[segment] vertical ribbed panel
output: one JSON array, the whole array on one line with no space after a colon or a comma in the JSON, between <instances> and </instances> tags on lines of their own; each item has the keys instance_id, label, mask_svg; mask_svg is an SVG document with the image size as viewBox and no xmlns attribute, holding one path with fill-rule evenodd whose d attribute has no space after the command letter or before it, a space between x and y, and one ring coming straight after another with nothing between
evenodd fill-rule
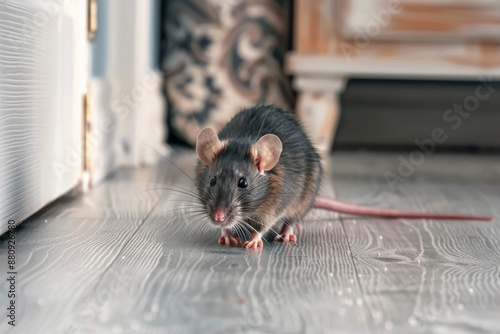
<instances>
[{"instance_id":1,"label":"vertical ribbed panel","mask_svg":"<svg viewBox=\"0 0 500 334\"><path fill-rule=\"evenodd\" d=\"M82 168L81 140L82 116L81 98L83 91L81 82L86 66L86 60L77 65L78 61L88 56L84 53L76 56L74 51L82 49L86 42L79 26L83 22L81 18L75 19L78 15L84 16L86 12L82 12L70 1L61 2L65 6L60 6L56 0L49 7L45 1L0 0L0 234L6 230L8 220L13 219L18 223L77 184Z\"/></svg>"}]
</instances>

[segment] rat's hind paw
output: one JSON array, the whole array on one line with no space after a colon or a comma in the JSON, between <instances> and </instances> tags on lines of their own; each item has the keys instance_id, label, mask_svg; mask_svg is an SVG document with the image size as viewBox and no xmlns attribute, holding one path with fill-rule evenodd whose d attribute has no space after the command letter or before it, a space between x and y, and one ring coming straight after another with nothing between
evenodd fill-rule
<instances>
[{"instance_id":1,"label":"rat's hind paw","mask_svg":"<svg viewBox=\"0 0 500 334\"><path fill-rule=\"evenodd\" d=\"M296 243L297 239L296 235L294 234L279 234L281 235L277 235L274 239L274 242L281 242L281 241L285 243L292 242Z\"/></svg>"},{"instance_id":2,"label":"rat's hind paw","mask_svg":"<svg viewBox=\"0 0 500 334\"><path fill-rule=\"evenodd\" d=\"M261 239L261 235L256 232L253 232L252 236L251 236L249 241L244 242L242 245L243 248L252 248L263 247L263 243Z\"/></svg>"},{"instance_id":3,"label":"rat's hind paw","mask_svg":"<svg viewBox=\"0 0 500 334\"><path fill-rule=\"evenodd\" d=\"M282 229L279 235L278 235L274 238L274 242L278 242L283 241L284 243L293 242L296 244L297 238L295 234L293 234L293 228L286 224L282 227Z\"/></svg>"},{"instance_id":4,"label":"rat's hind paw","mask_svg":"<svg viewBox=\"0 0 500 334\"><path fill-rule=\"evenodd\" d=\"M230 246L236 246L240 244L241 244L241 239L238 237L234 237L230 231L225 229L222 233L222 234L218 240L218 243L222 245L224 244Z\"/></svg>"}]
</instances>

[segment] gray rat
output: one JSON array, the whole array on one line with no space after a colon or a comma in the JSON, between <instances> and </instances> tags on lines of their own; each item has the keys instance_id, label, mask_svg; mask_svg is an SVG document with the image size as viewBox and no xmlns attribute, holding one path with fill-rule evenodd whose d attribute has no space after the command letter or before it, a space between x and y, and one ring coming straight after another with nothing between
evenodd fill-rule
<instances>
[{"instance_id":1,"label":"gray rat","mask_svg":"<svg viewBox=\"0 0 500 334\"><path fill-rule=\"evenodd\" d=\"M201 129L197 139L196 148L199 159L196 180L200 201L213 224L222 230L219 244L236 245L241 243L240 239L232 234L231 229L239 225L252 231L250 239L241 245L246 248L262 247L262 235L274 227L281 229L274 241L295 242L297 237L293 234L293 227L312 207L349 214L387 218L469 220L491 221L492 217L483 217L404 211L364 207L317 196L322 176L322 167L319 155L295 118L291 113L269 106L258 106L240 111L218 134L210 128Z\"/></svg>"}]
</instances>

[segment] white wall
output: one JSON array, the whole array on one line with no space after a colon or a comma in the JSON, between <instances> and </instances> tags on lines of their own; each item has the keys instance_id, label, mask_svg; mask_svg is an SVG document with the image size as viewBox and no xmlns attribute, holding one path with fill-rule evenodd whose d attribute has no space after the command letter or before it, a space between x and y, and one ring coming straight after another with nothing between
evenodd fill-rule
<instances>
[{"instance_id":1,"label":"white wall","mask_svg":"<svg viewBox=\"0 0 500 334\"><path fill-rule=\"evenodd\" d=\"M0 233L5 232L8 220L13 219L18 223L79 183L82 172L82 122L82 103L88 71L88 47L86 26L87 14L85 2L76 0L60 2L50 2L39 0L0 0L0 212Z\"/></svg>"},{"instance_id":2,"label":"white wall","mask_svg":"<svg viewBox=\"0 0 500 334\"><path fill-rule=\"evenodd\" d=\"M99 24L97 40L93 47L93 75L92 79L93 105L93 114L102 139L96 141L92 177L92 182L96 183L113 168L124 166L136 166L153 163L162 158L157 152L167 154L166 146L162 143L165 137L165 105L161 91L162 79L153 60L157 49L154 38L157 33L156 14L157 0L99 0ZM112 128L106 133L108 121L114 122ZM99 128L99 122L105 124Z\"/></svg>"}]
</instances>

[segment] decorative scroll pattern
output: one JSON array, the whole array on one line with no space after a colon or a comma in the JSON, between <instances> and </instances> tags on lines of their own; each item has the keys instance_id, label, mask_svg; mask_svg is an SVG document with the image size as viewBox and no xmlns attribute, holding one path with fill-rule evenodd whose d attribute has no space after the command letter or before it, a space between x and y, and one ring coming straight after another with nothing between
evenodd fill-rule
<instances>
[{"instance_id":1,"label":"decorative scroll pattern","mask_svg":"<svg viewBox=\"0 0 500 334\"><path fill-rule=\"evenodd\" d=\"M166 93L170 104L171 122L175 132L191 144L195 142L198 130L206 126L210 126L218 130L234 115L243 108L259 103L272 104L289 109L292 100L288 83L283 73L281 64L287 35L287 1L279 0L239 0L233 1L171 0L167 2L164 28L166 32L165 55L162 66L166 74Z\"/></svg>"}]
</instances>

